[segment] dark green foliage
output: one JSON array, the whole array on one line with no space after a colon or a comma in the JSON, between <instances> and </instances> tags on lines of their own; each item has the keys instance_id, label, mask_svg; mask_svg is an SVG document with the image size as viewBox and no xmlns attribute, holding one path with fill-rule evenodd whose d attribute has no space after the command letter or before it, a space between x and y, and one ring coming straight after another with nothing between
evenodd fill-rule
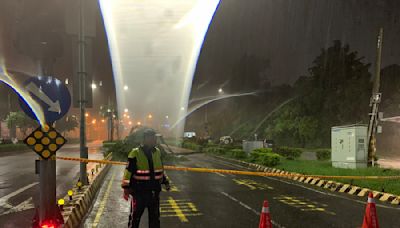
<instances>
[{"instance_id":1,"label":"dark green foliage","mask_svg":"<svg viewBox=\"0 0 400 228\"><path fill-rule=\"evenodd\" d=\"M339 41L334 41L333 46L321 50L321 54L313 61L313 65L309 70L309 75L299 78L294 86L297 98L290 105L286 105L281 111L274 116L273 120L269 122L265 129L265 134L276 141L279 145L289 145L299 147L314 146L312 147L329 146L330 142L330 130L332 126L358 123L367 121L369 108L369 99L371 92L370 73L368 72L370 65L362 62L363 58L359 57L357 52L352 52L348 45L344 45Z\"/></svg>"},{"instance_id":2,"label":"dark green foliage","mask_svg":"<svg viewBox=\"0 0 400 228\"><path fill-rule=\"evenodd\" d=\"M330 160L331 158L331 150L327 149L320 149L316 151L316 155L318 160Z\"/></svg>"},{"instance_id":3,"label":"dark green foliage","mask_svg":"<svg viewBox=\"0 0 400 228\"><path fill-rule=\"evenodd\" d=\"M18 151L29 150L29 148L24 144L16 143L18 144L0 144L0 152L14 151Z\"/></svg>"},{"instance_id":4,"label":"dark green foliage","mask_svg":"<svg viewBox=\"0 0 400 228\"><path fill-rule=\"evenodd\" d=\"M245 153L242 149L232 149L230 150L229 151L229 155L234 158L239 159L243 159L247 157L246 151Z\"/></svg>"},{"instance_id":5,"label":"dark green foliage","mask_svg":"<svg viewBox=\"0 0 400 228\"><path fill-rule=\"evenodd\" d=\"M253 149L252 153L272 153L272 151L273 153L272 148L259 148L254 150Z\"/></svg>"},{"instance_id":6,"label":"dark green foliage","mask_svg":"<svg viewBox=\"0 0 400 228\"><path fill-rule=\"evenodd\" d=\"M266 166L271 167L275 166L279 164L281 159L281 156L275 153L259 153L257 158L256 163Z\"/></svg>"},{"instance_id":7,"label":"dark green foliage","mask_svg":"<svg viewBox=\"0 0 400 228\"><path fill-rule=\"evenodd\" d=\"M273 153L274 152L286 158L286 159L293 160L300 157L302 153L302 151L301 150L297 148L283 147L276 147L273 149Z\"/></svg>"},{"instance_id":8,"label":"dark green foliage","mask_svg":"<svg viewBox=\"0 0 400 228\"><path fill-rule=\"evenodd\" d=\"M200 152L202 149L202 147L194 142L189 141L185 141L182 143L182 147L185 148L196 151Z\"/></svg>"}]
</instances>

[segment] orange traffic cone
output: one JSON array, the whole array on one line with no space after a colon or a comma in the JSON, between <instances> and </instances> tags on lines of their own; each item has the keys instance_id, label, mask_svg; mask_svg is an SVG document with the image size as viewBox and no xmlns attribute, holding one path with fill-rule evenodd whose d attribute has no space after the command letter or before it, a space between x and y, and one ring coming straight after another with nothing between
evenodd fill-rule
<instances>
[{"instance_id":1,"label":"orange traffic cone","mask_svg":"<svg viewBox=\"0 0 400 228\"><path fill-rule=\"evenodd\" d=\"M272 226L270 213L269 209L268 202L269 201L265 200L264 201L260 218L259 228L271 228Z\"/></svg>"},{"instance_id":2,"label":"orange traffic cone","mask_svg":"<svg viewBox=\"0 0 400 228\"><path fill-rule=\"evenodd\" d=\"M376 207L372 192L370 192L368 196L368 201L365 212L362 228L379 228L378 220L377 216Z\"/></svg>"}]
</instances>

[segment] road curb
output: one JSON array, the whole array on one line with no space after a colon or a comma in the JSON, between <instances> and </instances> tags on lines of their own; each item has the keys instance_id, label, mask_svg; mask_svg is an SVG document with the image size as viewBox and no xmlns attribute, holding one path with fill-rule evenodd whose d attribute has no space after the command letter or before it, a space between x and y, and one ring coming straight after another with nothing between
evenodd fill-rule
<instances>
[{"instance_id":1,"label":"road curb","mask_svg":"<svg viewBox=\"0 0 400 228\"><path fill-rule=\"evenodd\" d=\"M334 181L311 177L301 177L296 176L292 177L283 177L289 179L303 183L312 185L333 191L344 193L361 197L367 196L369 192L372 192L374 197L380 201L389 203L393 205L400 205L400 196L388 193L376 191L370 189ZM251 163L235 159L223 157L215 155L209 155L219 159L240 164L246 166L251 169L264 172L286 174L299 174L301 173L290 172L260 165L259 164Z\"/></svg>"},{"instance_id":2,"label":"road curb","mask_svg":"<svg viewBox=\"0 0 400 228\"><path fill-rule=\"evenodd\" d=\"M64 205L62 214L64 219L64 228L72 228L79 227L83 218L84 218L86 214L90 208L93 200L97 192L101 186L106 175L111 166L110 164L104 165L100 164L100 168L95 176L90 175L89 180L90 185L81 187L80 191L76 186L72 189L74 193L72 201L69 200L69 196L67 194L64 198L66 204Z\"/></svg>"}]
</instances>

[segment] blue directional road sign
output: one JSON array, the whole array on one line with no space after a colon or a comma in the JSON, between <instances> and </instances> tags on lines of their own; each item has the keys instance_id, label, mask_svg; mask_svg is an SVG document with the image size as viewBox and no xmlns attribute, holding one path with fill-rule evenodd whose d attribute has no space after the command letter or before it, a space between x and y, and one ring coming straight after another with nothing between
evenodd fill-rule
<instances>
[{"instance_id":1,"label":"blue directional road sign","mask_svg":"<svg viewBox=\"0 0 400 228\"><path fill-rule=\"evenodd\" d=\"M63 117L68 111L70 107L71 103L71 96L68 89L64 83L57 79L52 77L44 76L40 76L38 77L33 77L27 80L24 84L26 91L28 91L31 96L42 108L47 123L52 123L57 120ZM31 118L36 119L35 115L31 109L27 104L23 98L19 98L20 105L23 111Z\"/></svg>"}]
</instances>

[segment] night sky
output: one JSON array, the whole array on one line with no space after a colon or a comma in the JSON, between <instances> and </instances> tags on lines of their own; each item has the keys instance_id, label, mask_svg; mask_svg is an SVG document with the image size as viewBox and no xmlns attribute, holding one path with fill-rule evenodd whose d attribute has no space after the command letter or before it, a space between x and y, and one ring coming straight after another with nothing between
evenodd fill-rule
<instances>
[{"instance_id":1,"label":"night sky","mask_svg":"<svg viewBox=\"0 0 400 228\"><path fill-rule=\"evenodd\" d=\"M266 63L261 72L244 74L244 77L254 78L254 80L268 80L273 84L292 83L300 76L306 74L314 58L320 53L320 49L331 45L333 40L339 39L349 44L351 49L359 52L360 56L365 56L365 62L374 62L377 31L381 26L385 29L382 67L395 63L400 64L400 1L395 0L234 0L222 0L208 32L198 63L192 96L204 96L215 93L215 89L223 84L228 87L235 84L235 80L230 80L234 71L241 67L247 68L246 63L239 61L245 56L250 56ZM72 1L50 0L33 1L29 0L1 0L0 5L0 53L8 68L34 75L39 72L39 64L15 47L17 31L23 30L25 35L19 38L21 42L30 44L37 34L52 31L59 35L55 40L61 44L46 53L55 58L52 73L61 79L72 78L71 36L65 34L65 6ZM97 10L95 17L96 36L94 41L93 77L95 81L104 81L103 88L95 102L98 106L111 94L113 98L112 70L102 21L95 1L91 0L93 8ZM0 96L0 101L6 101ZM240 88L240 84L233 87Z\"/></svg>"}]
</instances>

